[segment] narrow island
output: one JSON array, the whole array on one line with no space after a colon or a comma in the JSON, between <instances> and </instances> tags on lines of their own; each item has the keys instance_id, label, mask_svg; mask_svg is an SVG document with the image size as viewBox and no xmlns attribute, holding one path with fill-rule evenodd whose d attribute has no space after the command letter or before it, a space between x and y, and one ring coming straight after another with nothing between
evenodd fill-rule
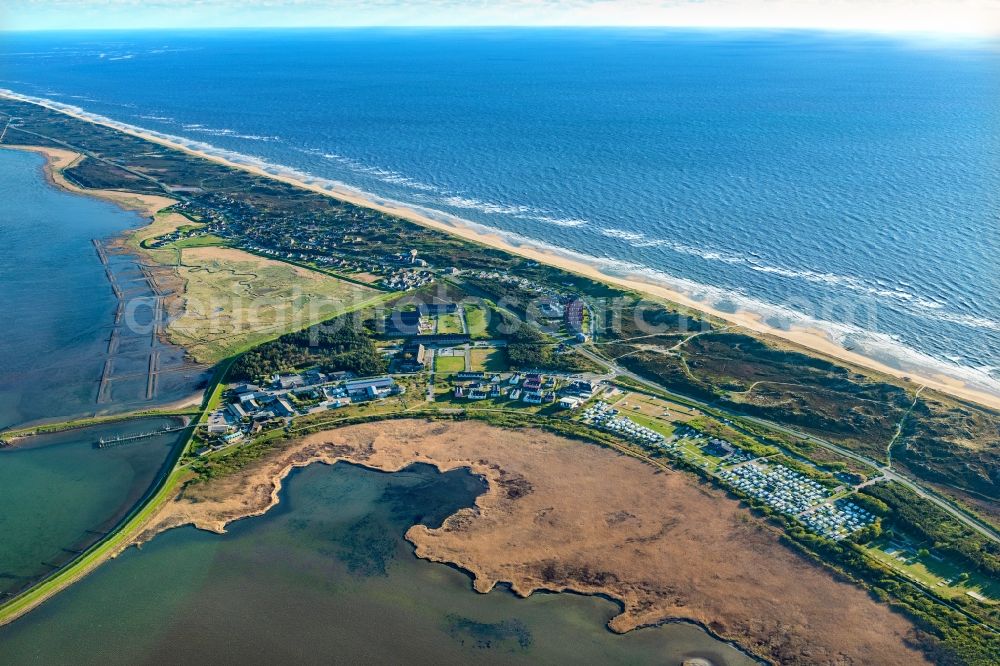
<instances>
[{"instance_id":1,"label":"narrow island","mask_svg":"<svg viewBox=\"0 0 1000 666\"><path fill-rule=\"evenodd\" d=\"M0 623L11 622L127 548L181 524L222 532L230 521L262 514L276 503L282 478L295 466L346 461L386 472L425 462L443 471L467 466L490 485L473 510L461 510L435 529L415 525L407 534L419 557L461 567L481 593L507 582L521 596L544 590L603 595L622 605L609 627L614 631L685 620L772 663L994 663L1000 654L1000 620L997 397L934 377L905 376L799 332L780 335L751 320L711 311L651 285L603 276L599 271L378 203L195 151L172 141L7 94L0 98L1 145L46 153L55 184L145 211L152 223L119 239L122 247L141 254L167 298L162 335L215 373L192 417L194 426L157 486L106 537L36 586L0 604ZM15 440L32 429L2 434Z\"/></svg>"}]
</instances>

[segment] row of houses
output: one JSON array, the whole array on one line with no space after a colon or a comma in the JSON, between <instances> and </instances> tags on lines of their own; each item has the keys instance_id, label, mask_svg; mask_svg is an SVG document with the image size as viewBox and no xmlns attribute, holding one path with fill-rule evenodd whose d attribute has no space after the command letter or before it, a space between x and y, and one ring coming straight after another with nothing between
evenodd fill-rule
<instances>
[{"instance_id":1,"label":"row of houses","mask_svg":"<svg viewBox=\"0 0 1000 666\"><path fill-rule=\"evenodd\" d=\"M276 421L287 421L299 415L348 406L353 403L382 399L388 396L403 393L406 389L389 376L362 378L345 378L346 373L321 374L322 380L310 382L306 374L275 377L269 387L262 387L252 384L239 384L228 393L229 400L223 407L211 413L205 430L207 434L218 438L227 444L237 442L247 435L252 435Z\"/></svg>"},{"instance_id":2,"label":"row of houses","mask_svg":"<svg viewBox=\"0 0 1000 666\"><path fill-rule=\"evenodd\" d=\"M430 284L434 278L434 274L427 270L405 269L400 269L392 272L384 277L381 284L386 288L395 291L405 291L418 288Z\"/></svg>"},{"instance_id":3,"label":"row of houses","mask_svg":"<svg viewBox=\"0 0 1000 666\"><path fill-rule=\"evenodd\" d=\"M453 393L454 397L475 400L505 398L535 405L553 403L563 391L569 391L576 395L587 395L595 389L594 385L588 382L575 382L567 384L567 388L559 389L559 381L556 377L539 373L513 373L507 376L500 374L490 374L483 372L466 371L456 373L452 380L457 383Z\"/></svg>"}]
</instances>

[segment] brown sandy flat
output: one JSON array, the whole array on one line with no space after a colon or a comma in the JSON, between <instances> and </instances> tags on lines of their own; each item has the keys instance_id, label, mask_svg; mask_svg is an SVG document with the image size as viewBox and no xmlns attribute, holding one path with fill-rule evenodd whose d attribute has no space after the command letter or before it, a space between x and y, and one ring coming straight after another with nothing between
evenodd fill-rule
<instances>
[{"instance_id":1,"label":"brown sandy flat","mask_svg":"<svg viewBox=\"0 0 1000 666\"><path fill-rule=\"evenodd\" d=\"M281 480L293 466L344 460L391 472L420 461L444 470L467 466L487 479L489 488L474 508L457 512L437 530L415 525L407 534L422 558L454 564L474 574L476 590L487 593L497 582L510 582L519 595L542 589L607 595L623 602L624 610L609 623L618 633L673 618L693 619L721 636L783 664L914 664L929 663L911 644L914 625L855 586L840 581L779 543L777 532L721 493L684 474L658 472L644 463L608 450L535 430L505 430L474 422L445 423L408 420L363 424L315 434L255 463L236 475L189 487L179 499L164 506L140 541L172 526L190 523L219 532L233 519L263 513L276 502Z\"/></svg>"}]
</instances>

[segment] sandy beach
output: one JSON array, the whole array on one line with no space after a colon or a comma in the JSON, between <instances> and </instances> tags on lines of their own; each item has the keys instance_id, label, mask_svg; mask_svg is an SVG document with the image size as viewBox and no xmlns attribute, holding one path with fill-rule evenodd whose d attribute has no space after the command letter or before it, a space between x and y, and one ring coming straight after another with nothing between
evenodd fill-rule
<instances>
[{"instance_id":1,"label":"sandy beach","mask_svg":"<svg viewBox=\"0 0 1000 666\"><path fill-rule=\"evenodd\" d=\"M778 339L807 351L834 359L843 363L899 379L907 379L912 386L922 386L995 409L1000 409L1000 395L977 388L947 375L904 371L842 347L821 331L809 328L792 326L788 330L769 326L758 314L747 312L723 312L677 291L635 275L626 277L608 275L595 266L536 246L514 244L498 233L487 233L456 220L444 221L432 218L417 210L396 204L372 199L342 188L327 188L286 174L272 173L260 167L232 161L147 132L143 132L38 101L0 93L6 97L37 104L80 120L106 126L152 142L233 168L280 181L340 200L400 217L420 225L450 234L623 288L673 303L756 333ZM145 195L131 195L142 200L160 199L172 203L170 199ZM106 193L86 191L91 194L113 198ZM126 196L118 191L117 196Z\"/></svg>"}]
</instances>

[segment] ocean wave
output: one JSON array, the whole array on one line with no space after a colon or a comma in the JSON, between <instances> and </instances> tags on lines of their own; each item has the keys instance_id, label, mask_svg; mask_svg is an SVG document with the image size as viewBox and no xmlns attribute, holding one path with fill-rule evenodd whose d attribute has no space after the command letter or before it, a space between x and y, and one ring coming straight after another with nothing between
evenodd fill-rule
<instances>
[{"instance_id":1,"label":"ocean wave","mask_svg":"<svg viewBox=\"0 0 1000 666\"><path fill-rule=\"evenodd\" d=\"M1000 321L982 317L948 311L946 303L908 291L905 284L893 285L881 280L870 281L855 276L803 269L795 269L769 264L750 254L741 255L721 250L698 247L667 239L651 239L641 233L615 228L603 228L599 231L604 236L621 240L636 248L664 247L675 252L698 257L705 260L741 266L755 272L846 289L857 294L883 299L890 299L909 312L969 327L1000 332Z\"/></svg>"},{"instance_id":2,"label":"ocean wave","mask_svg":"<svg viewBox=\"0 0 1000 666\"><path fill-rule=\"evenodd\" d=\"M212 128L196 123L187 123L182 125L183 129L213 136L217 136L230 137L249 140L272 142L281 140L279 136L269 136L240 133L234 130L226 128Z\"/></svg>"},{"instance_id":3,"label":"ocean wave","mask_svg":"<svg viewBox=\"0 0 1000 666\"><path fill-rule=\"evenodd\" d=\"M586 220L575 218L559 218L542 215L533 216L534 219L561 227L575 227L584 226L590 223Z\"/></svg>"},{"instance_id":4,"label":"ocean wave","mask_svg":"<svg viewBox=\"0 0 1000 666\"><path fill-rule=\"evenodd\" d=\"M456 208L471 210L475 210L490 214L499 214L515 216L518 215L525 215L531 212L532 208L524 205L487 202L455 195L445 197L442 201L445 205Z\"/></svg>"},{"instance_id":5,"label":"ocean wave","mask_svg":"<svg viewBox=\"0 0 1000 666\"><path fill-rule=\"evenodd\" d=\"M325 159L337 162L357 173L365 174L387 183L406 187L423 192L440 192L439 188L433 185L421 182L393 170L381 167L366 165L355 159L334 153L318 151L307 151L319 155Z\"/></svg>"},{"instance_id":6,"label":"ocean wave","mask_svg":"<svg viewBox=\"0 0 1000 666\"><path fill-rule=\"evenodd\" d=\"M477 211L488 214L504 215L518 219L532 221L536 221L563 227L574 227L583 226L589 223L585 220L575 218L555 217L552 212L527 205L491 202L456 195L452 195L439 200L440 204L455 208Z\"/></svg>"},{"instance_id":7,"label":"ocean wave","mask_svg":"<svg viewBox=\"0 0 1000 666\"><path fill-rule=\"evenodd\" d=\"M776 318L807 328L821 331L840 345L850 344L859 353L906 372L939 374L955 378L981 389L1000 394L1000 380L992 376L997 367L966 365L920 351L901 343L897 336L867 329L851 324L814 318L795 309L757 299L735 289L717 287L678 277L642 264L615 259L596 257L459 217L436 209L377 196L342 182L318 176L292 167L271 163L262 158L217 147L204 142L141 127L89 112L77 106L0 89L0 93L74 113L88 119L131 132L140 132L243 165L264 169L271 173L315 183L330 191L347 191L361 197L383 201L395 206L413 209L433 219L502 237L516 247L530 247L593 266L611 277L636 278L661 285L699 301L709 303L732 303L740 310L754 313L766 319ZM759 270L819 281L833 281L838 284L854 285L858 278L770 266L756 258L700 248L662 239L650 239L639 233L620 229L608 228L600 230L603 235L639 244L668 246L675 250L729 263L742 263ZM941 304L933 303L938 317L951 317L965 325L993 328L1000 326L996 321L941 311ZM498 209L515 209L514 214L530 214L534 209L524 206L506 206L497 204ZM464 207L478 209L484 203L468 198L459 198ZM870 289L913 296L907 291L865 286Z\"/></svg>"},{"instance_id":8,"label":"ocean wave","mask_svg":"<svg viewBox=\"0 0 1000 666\"><path fill-rule=\"evenodd\" d=\"M79 95L69 94L65 96L73 99L77 99L90 102L98 103L100 101L89 96L84 95Z\"/></svg>"},{"instance_id":9,"label":"ocean wave","mask_svg":"<svg viewBox=\"0 0 1000 666\"><path fill-rule=\"evenodd\" d=\"M628 231L614 228L601 228L600 233L605 236L625 241L637 247L644 247L649 245L643 243L645 237L642 233Z\"/></svg>"},{"instance_id":10,"label":"ocean wave","mask_svg":"<svg viewBox=\"0 0 1000 666\"><path fill-rule=\"evenodd\" d=\"M417 191L418 197L423 201L454 208L477 211L482 213L504 215L519 219L542 222L560 227L575 227L589 224L586 220L558 216L551 212L527 205L484 201L448 192L443 188L414 179L391 169L365 164L353 158L313 148L305 149L296 148L300 152L316 156L341 164L356 173L371 176L384 183L402 186ZM432 193L440 196L436 199L426 198Z\"/></svg>"},{"instance_id":11,"label":"ocean wave","mask_svg":"<svg viewBox=\"0 0 1000 666\"><path fill-rule=\"evenodd\" d=\"M136 117L143 119L171 123L176 121L173 118L165 116L161 116L153 114L140 114Z\"/></svg>"}]
</instances>

